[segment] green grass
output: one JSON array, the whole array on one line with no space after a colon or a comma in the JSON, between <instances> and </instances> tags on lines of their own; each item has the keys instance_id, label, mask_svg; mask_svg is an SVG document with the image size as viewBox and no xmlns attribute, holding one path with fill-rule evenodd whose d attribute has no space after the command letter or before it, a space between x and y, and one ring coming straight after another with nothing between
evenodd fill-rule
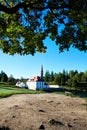
<instances>
[{"instance_id":1,"label":"green grass","mask_svg":"<svg viewBox=\"0 0 87 130\"><path fill-rule=\"evenodd\" d=\"M28 90L26 89L18 88L4 87L5 88L0 88L0 97L6 97L10 96L14 94L32 94L41 93L38 91Z\"/></svg>"},{"instance_id":2,"label":"green grass","mask_svg":"<svg viewBox=\"0 0 87 130\"><path fill-rule=\"evenodd\" d=\"M22 88L18 88L12 85L9 85L5 83L0 83L0 98L6 97L16 94L38 94L42 92L40 91L38 91L26 89Z\"/></svg>"},{"instance_id":3,"label":"green grass","mask_svg":"<svg viewBox=\"0 0 87 130\"><path fill-rule=\"evenodd\" d=\"M54 94L58 94L65 95L65 92L53 92Z\"/></svg>"},{"instance_id":4,"label":"green grass","mask_svg":"<svg viewBox=\"0 0 87 130\"><path fill-rule=\"evenodd\" d=\"M64 87L66 90L66 91L70 91L75 97L78 97L83 98L87 100L87 90L85 90L83 91L74 87L66 87L68 86Z\"/></svg>"},{"instance_id":5,"label":"green grass","mask_svg":"<svg viewBox=\"0 0 87 130\"><path fill-rule=\"evenodd\" d=\"M2 98L10 96L16 94L34 94L47 93L43 91L42 90L38 91L21 88L18 88L13 85L10 85L6 83L0 82L0 98ZM84 92L75 92L75 90L74 90L72 91L71 91L75 97L79 97L84 98L87 100L87 92L82 93ZM53 92L48 92L50 93L61 94L65 95L65 94L64 90L63 92L59 91L55 91ZM70 91L69 89L68 91Z\"/></svg>"}]
</instances>

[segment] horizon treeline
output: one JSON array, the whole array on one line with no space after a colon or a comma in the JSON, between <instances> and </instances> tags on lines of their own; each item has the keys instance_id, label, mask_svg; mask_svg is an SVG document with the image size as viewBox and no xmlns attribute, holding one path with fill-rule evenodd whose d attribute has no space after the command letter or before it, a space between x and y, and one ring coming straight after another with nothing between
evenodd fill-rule
<instances>
[{"instance_id":1,"label":"horizon treeline","mask_svg":"<svg viewBox=\"0 0 87 130\"><path fill-rule=\"evenodd\" d=\"M47 70L44 75L44 82L48 84L52 84L62 86L73 87L78 89L78 88L83 90L87 90L87 71L83 72L78 72L77 70L73 70L67 71L64 70L61 72L56 73L58 72L55 73L54 71L49 72L51 71ZM14 78L13 75L9 75L11 76L9 78L8 76L5 72L1 71L0 76L0 82L9 82L7 83L15 85L18 80L22 81L22 82L26 83L27 79L22 77L19 79Z\"/></svg>"},{"instance_id":2,"label":"horizon treeline","mask_svg":"<svg viewBox=\"0 0 87 130\"><path fill-rule=\"evenodd\" d=\"M0 76L0 82L6 82L10 84L15 85L16 83L19 79L15 79L12 74L11 76L10 74L10 77L8 77L8 75L3 71L1 71Z\"/></svg>"},{"instance_id":3,"label":"horizon treeline","mask_svg":"<svg viewBox=\"0 0 87 130\"><path fill-rule=\"evenodd\" d=\"M79 72L76 70L70 70L69 72L64 70L62 72L54 73L53 71L49 72L48 69L45 73L44 77L44 81L49 84L53 84L61 86L65 86L70 87L77 89L83 90L87 90L87 71L83 72Z\"/></svg>"}]
</instances>

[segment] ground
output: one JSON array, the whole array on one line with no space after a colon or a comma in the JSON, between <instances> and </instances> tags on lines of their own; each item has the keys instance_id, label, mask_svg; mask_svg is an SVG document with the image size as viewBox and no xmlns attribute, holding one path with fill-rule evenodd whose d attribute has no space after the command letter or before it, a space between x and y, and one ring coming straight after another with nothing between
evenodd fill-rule
<instances>
[{"instance_id":1,"label":"ground","mask_svg":"<svg viewBox=\"0 0 87 130\"><path fill-rule=\"evenodd\" d=\"M0 99L0 130L38 130L44 128L42 129L49 130L87 130L87 109L86 100L81 98L67 96L63 95L55 94L23 94L19 95L14 95L7 98Z\"/></svg>"}]
</instances>

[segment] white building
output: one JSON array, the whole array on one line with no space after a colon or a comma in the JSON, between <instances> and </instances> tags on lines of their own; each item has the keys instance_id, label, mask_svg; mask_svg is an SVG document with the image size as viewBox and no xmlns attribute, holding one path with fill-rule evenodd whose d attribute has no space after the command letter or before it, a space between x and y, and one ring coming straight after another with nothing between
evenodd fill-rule
<instances>
[{"instance_id":1,"label":"white building","mask_svg":"<svg viewBox=\"0 0 87 130\"><path fill-rule=\"evenodd\" d=\"M50 88L59 88L59 86L57 85L46 85L48 84L44 83L43 76L43 66L41 66L41 76L35 76L29 79L26 83L26 85L29 89L36 90Z\"/></svg>"},{"instance_id":2,"label":"white building","mask_svg":"<svg viewBox=\"0 0 87 130\"><path fill-rule=\"evenodd\" d=\"M26 82L26 84L29 89L38 90L46 87L45 86L43 79L42 81L41 78L38 76L34 76L36 77L33 77Z\"/></svg>"},{"instance_id":3,"label":"white building","mask_svg":"<svg viewBox=\"0 0 87 130\"><path fill-rule=\"evenodd\" d=\"M41 66L41 75L39 76L33 76L32 78L28 79L28 80L25 85L23 82L19 81L16 83L16 86L24 88L27 88L33 90L37 90L51 88L59 88L59 86L57 85L47 85L45 82L44 84L43 75L43 66Z\"/></svg>"},{"instance_id":4,"label":"white building","mask_svg":"<svg viewBox=\"0 0 87 130\"><path fill-rule=\"evenodd\" d=\"M48 87L49 86L45 85L43 78L43 66L41 66L41 76L34 76L31 78L26 82L26 86L30 89L37 90Z\"/></svg>"},{"instance_id":5,"label":"white building","mask_svg":"<svg viewBox=\"0 0 87 130\"><path fill-rule=\"evenodd\" d=\"M23 82L19 81L16 83L16 86L23 88L27 87L26 86Z\"/></svg>"}]
</instances>

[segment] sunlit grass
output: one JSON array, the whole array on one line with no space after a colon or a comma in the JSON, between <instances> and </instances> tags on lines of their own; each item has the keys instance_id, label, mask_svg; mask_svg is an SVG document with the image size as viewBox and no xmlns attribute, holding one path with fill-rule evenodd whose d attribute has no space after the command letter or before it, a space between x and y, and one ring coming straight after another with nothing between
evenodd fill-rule
<instances>
[{"instance_id":1,"label":"sunlit grass","mask_svg":"<svg viewBox=\"0 0 87 130\"><path fill-rule=\"evenodd\" d=\"M21 88L17 88L14 86L9 85L2 83L4 84L0 84L0 98L6 97L16 94L37 94L42 92L39 91L32 90ZM9 87L8 88L8 86L9 86Z\"/></svg>"},{"instance_id":2,"label":"sunlit grass","mask_svg":"<svg viewBox=\"0 0 87 130\"><path fill-rule=\"evenodd\" d=\"M38 91L26 89L17 87L14 86L16 85L10 85L6 83L0 82L0 98L2 98L10 96L16 94L35 94L46 93L50 93L61 94L65 95L65 92L63 91L51 91L53 92L49 91L46 92L43 90ZM75 90L73 91L72 92L75 97L79 97L84 98L87 100L87 92L83 93L82 92L76 93L75 94Z\"/></svg>"}]
</instances>

